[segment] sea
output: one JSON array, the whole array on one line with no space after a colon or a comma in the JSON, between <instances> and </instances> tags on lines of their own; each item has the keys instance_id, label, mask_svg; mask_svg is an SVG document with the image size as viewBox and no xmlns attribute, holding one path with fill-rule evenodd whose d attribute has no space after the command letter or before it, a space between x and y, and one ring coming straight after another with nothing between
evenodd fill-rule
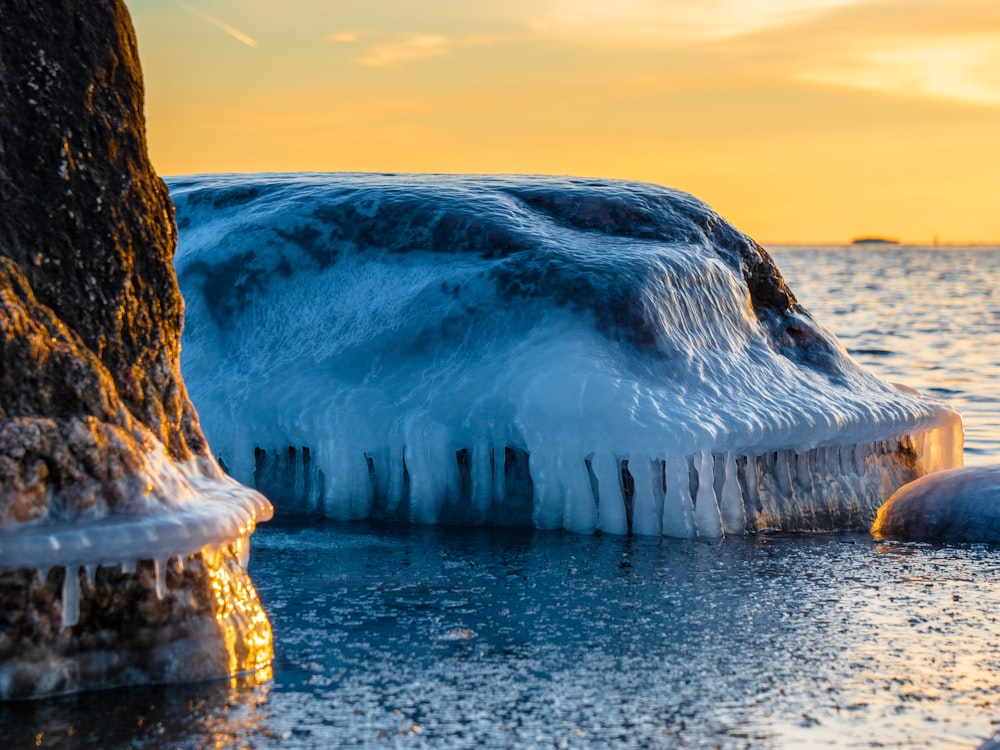
<instances>
[{"instance_id":1,"label":"sea","mask_svg":"<svg viewBox=\"0 0 1000 750\"><path fill-rule=\"evenodd\" d=\"M0 706L0 747L190 748L978 748L1000 730L1000 548L984 545L882 544L863 533L767 534L709 542L509 529L382 525L278 519L260 527L253 538L250 571L275 630L275 663L262 673L213 682L116 690ZM853 245L768 247L795 295L856 359L892 382L904 383L956 406L964 415L966 464L1000 462L1000 246Z\"/></svg>"}]
</instances>

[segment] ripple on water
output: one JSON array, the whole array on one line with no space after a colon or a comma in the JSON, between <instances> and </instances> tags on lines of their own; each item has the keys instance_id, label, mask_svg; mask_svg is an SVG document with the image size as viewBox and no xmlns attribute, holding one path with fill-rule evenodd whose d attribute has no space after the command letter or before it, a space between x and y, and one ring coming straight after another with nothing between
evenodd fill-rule
<instances>
[{"instance_id":1,"label":"ripple on water","mask_svg":"<svg viewBox=\"0 0 1000 750\"><path fill-rule=\"evenodd\" d=\"M896 247L865 251L862 256L856 248L840 246L781 246L769 248L791 289L805 306L841 339L848 351L865 366L894 382L902 382L951 403L962 411L966 426L967 463L1000 462L1000 425L994 416L1000 413L1000 307L1000 247Z\"/></svg>"},{"instance_id":2,"label":"ripple on water","mask_svg":"<svg viewBox=\"0 0 1000 750\"><path fill-rule=\"evenodd\" d=\"M405 746L736 747L830 746L970 747L989 734L1000 691L1000 594L994 585L1000 571L1000 555L990 547L939 548L923 545L877 545L864 535L774 535L719 543L563 535L502 530L381 529L363 525L323 524L316 528L274 524L258 531L251 569L275 628L277 655L273 682L199 685L127 691L0 708L0 745L13 746L42 732L49 738L73 734L103 747L188 748L222 745L305 748L321 745Z\"/></svg>"}]
</instances>

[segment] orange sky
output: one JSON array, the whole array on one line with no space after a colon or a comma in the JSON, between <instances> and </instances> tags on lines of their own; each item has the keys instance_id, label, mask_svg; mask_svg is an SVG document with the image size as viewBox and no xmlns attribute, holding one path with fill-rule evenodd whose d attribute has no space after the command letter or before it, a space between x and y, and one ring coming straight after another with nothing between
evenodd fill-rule
<instances>
[{"instance_id":1,"label":"orange sky","mask_svg":"<svg viewBox=\"0 0 1000 750\"><path fill-rule=\"evenodd\" d=\"M656 182L692 192L761 242L843 242L868 233L919 242L1000 242L1000 4L993 0L698 0L467 0L130 0L146 81L149 140L154 163L161 174L231 171L301 171L503 172L590 175Z\"/></svg>"}]
</instances>

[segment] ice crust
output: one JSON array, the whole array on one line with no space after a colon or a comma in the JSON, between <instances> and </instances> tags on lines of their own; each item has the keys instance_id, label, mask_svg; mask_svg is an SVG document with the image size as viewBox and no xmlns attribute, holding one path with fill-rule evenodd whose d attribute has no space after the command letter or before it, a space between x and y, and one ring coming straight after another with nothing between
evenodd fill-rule
<instances>
[{"instance_id":1,"label":"ice crust","mask_svg":"<svg viewBox=\"0 0 1000 750\"><path fill-rule=\"evenodd\" d=\"M957 468L929 474L899 488L879 510L871 531L876 538L889 540L963 543L978 542L1000 544L1000 465Z\"/></svg>"},{"instance_id":2,"label":"ice crust","mask_svg":"<svg viewBox=\"0 0 1000 750\"><path fill-rule=\"evenodd\" d=\"M121 567L122 572L134 572L139 561L151 560L154 564L157 595L162 598L165 592L165 568L172 557L182 561L192 554L215 555L224 546L232 549L245 567L249 550L248 538L259 521L270 520L274 509L265 498L223 474L212 459L200 457L178 464L159 447L145 456L146 472L150 479L148 494L159 501L144 503L137 498L134 514L105 516L99 519L40 524L0 530L0 571L35 567L42 582L51 568L65 568L62 596L62 624L67 627L77 624L79 613L79 572L83 570L87 580L92 582L99 566Z\"/></svg>"},{"instance_id":3,"label":"ice crust","mask_svg":"<svg viewBox=\"0 0 1000 750\"><path fill-rule=\"evenodd\" d=\"M210 442L233 477L256 486L287 511L318 511L335 518L402 518L417 522L532 523L539 528L712 537L758 529L866 527L883 500L899 485L929 471L961 465L962 427L956 411L904 387L894 387L856 365L832 335L791 299L786 309L769 302L757 275L771 261L764 251L692 196L655 185L570 178L303 174L188 177L169 180L180 231L176 268L186 303L182 371Z\"/></svg>"}]
</instances>

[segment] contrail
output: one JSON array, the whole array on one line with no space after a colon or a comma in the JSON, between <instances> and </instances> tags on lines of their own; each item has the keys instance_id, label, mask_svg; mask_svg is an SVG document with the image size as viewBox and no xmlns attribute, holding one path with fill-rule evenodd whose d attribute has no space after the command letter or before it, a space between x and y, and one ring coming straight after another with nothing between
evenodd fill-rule
<instances>
[{"instance_id":1,"label":"contrail","mask_svg":"<svg viewBox=\"0 0 1000 750\"><path fill-rule=\"evenodd\" d=\"M174 0L174 3L233 37L234 38L250 47L257 48L257 41L226 23L197 8L190 5L182 0Z\"/></svg>"}]
</instances>

